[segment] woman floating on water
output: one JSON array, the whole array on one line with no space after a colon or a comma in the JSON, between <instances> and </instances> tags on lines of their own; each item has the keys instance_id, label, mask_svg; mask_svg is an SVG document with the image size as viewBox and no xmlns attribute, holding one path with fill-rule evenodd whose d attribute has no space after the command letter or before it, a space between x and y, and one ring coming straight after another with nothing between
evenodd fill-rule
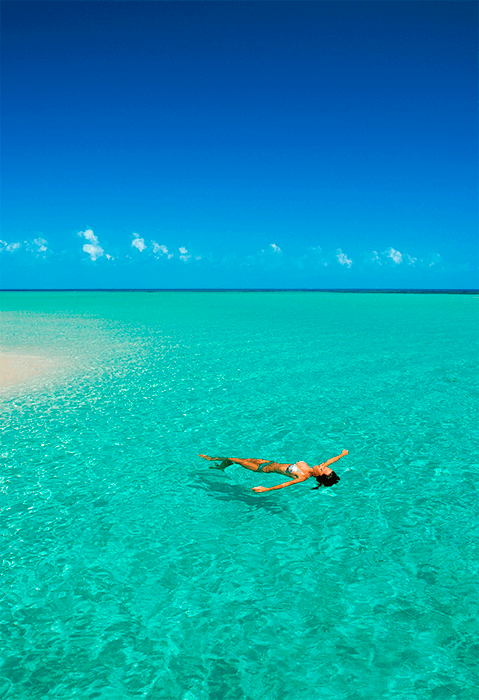
<instances>
[{"instance_id":1,"label":"woman floating on water","mask_svg":"<svg viewBox=\"0 0 479 700\"><path fill-rule=\"evenodd\" d=\"M200 454L199 456L210 461L216 461L220 460L220 464L210 467L222 470L233 464L238 464L248 469L253 471L266 473L270 472L282 474L293 480L268 488L261 486L253 487L253 491L262 493L267 491L280 489L304 481L313 476L317 479L318 485L314 488L318 488L322 485L329 487L337 483L340 479L334 471L328 466L337 461L342 457L348 454L348 450L343 450L341 454L326 461L318 465L311 467L304 461L299 461L293 464L286 464L260 459L243 459L216 457L212 457Z\"/></svg>"}]
</instances>

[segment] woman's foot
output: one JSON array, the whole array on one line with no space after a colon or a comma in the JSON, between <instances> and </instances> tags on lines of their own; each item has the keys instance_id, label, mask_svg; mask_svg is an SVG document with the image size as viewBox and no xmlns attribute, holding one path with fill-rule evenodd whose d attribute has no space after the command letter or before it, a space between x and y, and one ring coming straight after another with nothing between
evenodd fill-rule
<instances>
[{"instance_id":1,"label":"woman's foot","mask_svg":"<svg viewBox=\"0 0 479 700\"><path fill-rule=\"evenodd\" d=\"M224 470L229 466L234 463L233 462L227 458L217 457L216 458L205 455L201 454L197 455L209 461L214 461L221 460L220 464L215 464L215 465L210 467L210 468Z\"/></svg>"},{"instance_id":2,"label":"woman's foot","mask_svg":"<svg viewBox=\"0 0 479 700\"><path fill-rule=\"evenodd\" d=\"M233 462L227 458L222 460L222 461L219 465L215 464L216 465L209 467L212 469L216 469L223 470L227 468L229 466L233 464Z\"/></svg>"}]
</instances>

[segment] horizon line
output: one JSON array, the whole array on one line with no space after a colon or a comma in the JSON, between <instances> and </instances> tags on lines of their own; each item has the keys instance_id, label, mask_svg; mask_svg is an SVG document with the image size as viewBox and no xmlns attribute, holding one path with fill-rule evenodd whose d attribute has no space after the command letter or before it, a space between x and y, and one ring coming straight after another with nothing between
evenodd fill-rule
<instances>
[{"instance_id":1,"label":"horizon line","mask_svg":"<svg viewBox=\"0 0 479 700\"><path fill-rule=\"evenodd\" d=\"M479 294L479 289L450 289L434 288L428 289L406 288L402 289L392 288L275 288L60 288L56 289L38 288L0 288L0 293L3 292L146 292L150 293L161 292L278 292L324 292L347 293L381 293L438 294Z\"/></svg>"}]
</instances>

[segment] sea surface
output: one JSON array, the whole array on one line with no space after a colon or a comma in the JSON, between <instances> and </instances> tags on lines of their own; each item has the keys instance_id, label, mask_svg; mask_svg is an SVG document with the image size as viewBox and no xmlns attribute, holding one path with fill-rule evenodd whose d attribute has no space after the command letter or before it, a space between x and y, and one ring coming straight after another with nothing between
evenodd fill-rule
<instances>
[{"instance_id":1,"label":"sea surface","mask_svg":"<svg viewBox=\"0 0 479 700\"><path fill-rule=\"evenodd\" d=\"M470 295L266 292L7 292L2 294L2 351L43 358L44 372L1 391L2 436L1 503L2 596L0 630L0 698L11 700L127 700L475 700L478 696L478 410L478 299ZM234 465L223 472L213 470L197 453L317 464L347 449L350 453L335 466L341 480L335 487L312 490L312 481L259 495L251 487L281 483L280 475L257 474Z\"/></svg>"}]
</instances>

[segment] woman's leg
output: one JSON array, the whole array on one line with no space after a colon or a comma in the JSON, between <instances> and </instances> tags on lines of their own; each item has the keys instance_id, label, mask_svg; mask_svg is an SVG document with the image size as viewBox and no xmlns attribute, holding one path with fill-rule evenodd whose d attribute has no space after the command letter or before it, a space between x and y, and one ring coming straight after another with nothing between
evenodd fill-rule
<instances>
[{"instance_id":1,"label":"woman's leg","mask_svg":"<svg viewBox=\"0 0 479 700\"><path fill-rule=\"evenodd\" d=\"M261 471L263 466L263 465L267 465L274 463L268 460L250 458L246 459L241 459L229 458L232 463L241 465L243 467L253 471Z\"/></svg>"},{"instance_id":2,"label":"woman's leg","mask_svg":"<svg viewBox=\"0 0 479 700\"><path fill-rule=\"evenodd\" d=\"M240 459L234 458L216 457L216 458L205 455L200 454L199 456L209 461L216 461L221 460L221 464L211 468L215 468L223 470L228 466L232 464L238 464L250 470L254 471L258 471L260 465L265 464L270 464L271 462L267 460L259 459Z\"/></svg>"}]
</instances>

